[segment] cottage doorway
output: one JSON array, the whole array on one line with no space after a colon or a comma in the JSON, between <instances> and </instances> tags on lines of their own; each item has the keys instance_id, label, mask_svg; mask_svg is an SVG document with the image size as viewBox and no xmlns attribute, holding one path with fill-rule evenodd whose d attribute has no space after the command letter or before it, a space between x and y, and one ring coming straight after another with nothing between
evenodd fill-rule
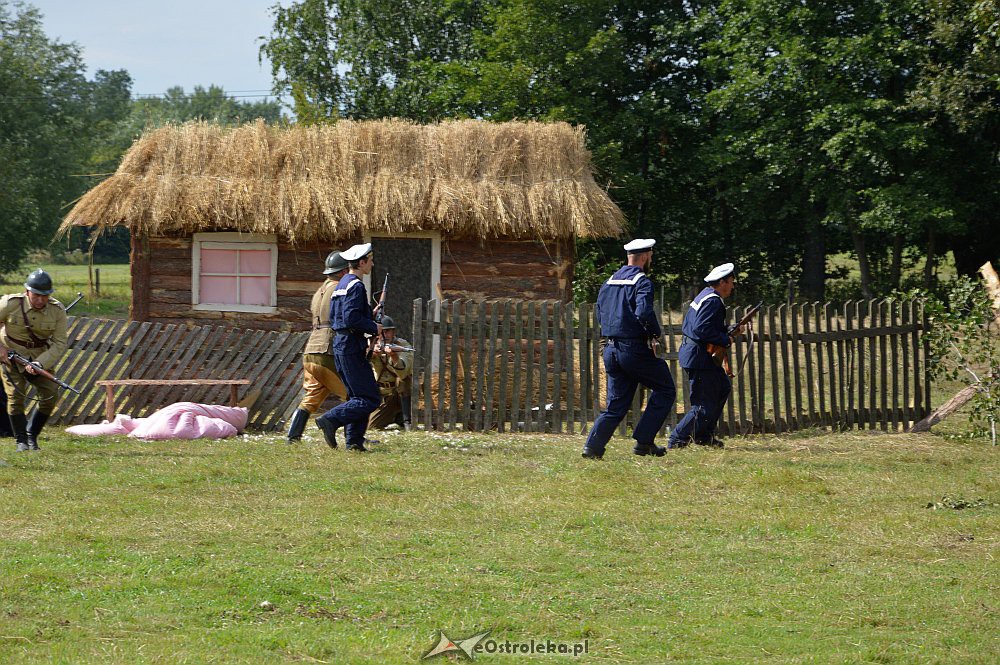
<instances>
[{"instance_id":1,"label":"cottage doorway","mask_svg":"<svg viewBox=\"0 0 1000 665\"><path fill-rule=\"evenodd\" d=\"M366 280L366 285L373 296L381 290L386 274L389 273L389 292L386 300L385 313L391 317L397 326L397 334L411 342L413 330L413 299L420 298L426 301L435 298L436 287L440 279L440 234L429 232L396 237L386 237L374 236L366 240L372 242L375 261L374 271Z\"/></svg>"}]
</instances>

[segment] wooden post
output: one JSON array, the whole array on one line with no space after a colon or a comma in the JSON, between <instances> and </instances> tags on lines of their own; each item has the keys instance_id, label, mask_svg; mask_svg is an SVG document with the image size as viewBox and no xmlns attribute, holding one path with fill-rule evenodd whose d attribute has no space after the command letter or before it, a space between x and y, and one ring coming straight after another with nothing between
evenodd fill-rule
<instances>
[{"instance_id":1,"label":"wooden post","mask_svg":"<svg viewBox=\"0 0 1000 665\"><path fill-rule=\"evenodd\" d=\"M106 401L105 416L108 423L114 422L115 413L114 404L114 387L111 385L105 385L106 395Z\"/></svg>"},{"instance_id":2,"label":"wooden post","mask_svg":"<svg viewBox=\"0 0 1000 665\"><path fill-rule=\"evenodd\" d=\"M498 403L497 427L499 432L505 432L508 419L508 368L510 364L511 346L510 338L511 324L510 318L511 302L508 298L503 302L502 311L502 317L501 335L499 347L502 351L500 371L500 385Z\"/></svg>"},{"instance_id":3,"label":"wooden post","mask_svg":"<svg viewBox=\"0 0 1000 665\"><path fill-rule=\"evenodd\" d=\"M489 337L487 350L488 362L488 369L486 375L487 387L485 409L483 415L482 430L491 431L493 424L493 418L494 398L497 388L496 360L498 328L501 314L500 310L502 303L494 300L490 305L490 314Z\"/></svg>"},{"instance_id":4,"label":"wooden post","mask_svg":"<svg viewBox=\"0 0 1000 665\"><path fill-rule=\"evenodd\" d=\"M521 411L520 413L522 378L524 371L524 364L522 360L522 348L524 336L524 301L517 301L514 322L515 329L513 338L514 350L513 370L512 403L510 418L512 432L518 431L518 423L521 418ZM527 307L530 309L530 302Z\"/></svg>"}]
</instances>

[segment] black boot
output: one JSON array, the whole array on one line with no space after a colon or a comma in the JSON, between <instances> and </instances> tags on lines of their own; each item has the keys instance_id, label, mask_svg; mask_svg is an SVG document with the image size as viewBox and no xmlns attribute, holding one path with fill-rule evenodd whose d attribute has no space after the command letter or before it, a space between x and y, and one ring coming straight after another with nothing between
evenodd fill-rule
<instances>
[{"instance_id":1,"label":"black boot","mask_svg":"<svg viewBox=\"0 0 1000 665\"><path fill-rule=\"evenodd\" d=\"M27 433L27 420L24 414L8 414L9 420L16 439L17 447L17 452L29 451Z\"/></svg>"},{"instance_id":2,"label":"black boot","mask_svg":"<svg viewBox=\"0 0 1000 665\"><path fill-rule=\"evenodd\" d=\"M310 415L309 411L300 408L295 411L291 419L289 429L287 435L287 439L290 444L301 440L301 438Z\"/></svg>"},{"instance_id":3,"label":"black boot","mask_svg":"<svg viewBox=\"0 0 1000 665\"><path fill-rule=\"evenodd\" d=\"M336 450L338 444L337 443L335 434L337 427L334 423L324 417L326 416L321 416L315 419L315 422L318 428L323 432L325 441L328 446Z\"/></svg>"},{"instance_id":4,"label":"black boot","mask_svg":"<svg viewBox=\"0 0 1000 665\"><path fill-rule=\"evenodd\" d=\"M49 418L49 414L43 414L36 409L32 414L26 428L27 434L27 440L28 448L33 451L39 450L37 442L37 438Z\"/></svg>"},{"instance_id":5,"label":"black boot","mask_svg":"<svg viewBox=\"0 0 1000 665\"><path fill-rule=\"evenodd\" d=\"M400 395L400 399L402 414L402 424L404 431L411 431L412 428L411 423L411 399L410 395Z\"/></svg>"},{"instance_id":6,"label":"black boot","mask_svg":"<svg viewBox=\"0 0 1000 665\"><path fill-rule=\"evenodd\" d=\"M633 449L634 454L641 456L655 456L659 457L665 455L666 451L665 447L658 446L653 443L648 443L642 444L637 442Z\"/></svg>"}]
</instances>

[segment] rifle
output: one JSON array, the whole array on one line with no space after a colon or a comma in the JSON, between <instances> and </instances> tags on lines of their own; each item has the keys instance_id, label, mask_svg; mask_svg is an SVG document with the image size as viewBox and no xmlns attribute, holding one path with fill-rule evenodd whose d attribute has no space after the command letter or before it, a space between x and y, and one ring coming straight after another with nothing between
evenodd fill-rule
<instances>
[{"instance_id":1,"label":"rifle","mask_svg":"<svg viewBox=\"0 0 1000 665\"><path fill-rule=\"evenodd\" d=\"M373 310L373 316L376 323L380 324L384 315L384 306L388 287L389 273L386 273L380 296L379 301ZM381 339L384 343L384 338L381 333L370 338L369 346L366 355L366 360L370 360L374 352L376 344Z\"/></svg>"},{"instance_id":2,"label":"rifle","mask_svg":"<svg viewBox=\"0 0 1000 665\"><path fill-rule=\"evenodd\" d=\"M66 306L64 311L68 313L83 297L82 292L78 292L76 298L67 306Z\"/></svg>"},{"instance_id":3,"label":"rifle","mask_svg":"<svg viewBox=\"0 0 1000 665\"><path fill-rule=\"evenodd\" d=\"M705 350L719 362L729 377L733 377L734 374L732 370L729 352L729 346L723 346L707 343ZM731 340L738 329L744 325L751 326L751 320L762 307L763 301L753 307L736 323L728 327L727 332Z\"/></svg>"},{"instance_id":4,"label":"rifle","mask_svg":"<svg viewBox=\"0 0 1000 665\"><path fill-rule=\"evenodd\" d=\"M31 367L37 375L51 380L64 389L69 390L79 395L81 392L63 381L50 372L46 370L39 364L0 343L0 362L10 365L16 363L26 368Z\"/></svg>"},{"instance_id":5,"label":"rifle","mask_svg":"<svg viewBox=\"0 0 1000 665\"><path fill-rule=\"evenodd\" d=\"M414 352L415 348L411 347L407 347L387 342L384 339L377 344L374 352L379 354L407 352Z\"/></svg>"}]
</instances>

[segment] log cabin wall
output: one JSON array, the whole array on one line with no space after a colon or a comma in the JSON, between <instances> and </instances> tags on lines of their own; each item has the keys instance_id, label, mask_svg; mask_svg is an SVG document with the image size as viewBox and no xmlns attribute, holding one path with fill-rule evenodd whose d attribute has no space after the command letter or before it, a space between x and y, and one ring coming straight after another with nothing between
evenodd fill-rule
<instances>
[{"instance_id":1,"label":"log cabin wall","mask_svg":"<svg viewBox=\"0 0 1000 665\"><path fill-rule=\"evenodd\" d=\"M191 321L202 324L229 325L236 327L267 330L297 331L308 330L311 326L309 309L312 296L323 280L322 270L329 247L312 244L295 246L279 243L277 273L277 311L273 313L257 313L195 310L192 306L192 238L153 237L147 240L148 252L142 252L142 241L133 241L132 273L133 277L132 318L136 320L169 323ZM144 289L137 287L143 283L149 286Z\"/></svg>"},{"instance_id":2,"label":"log cabin wall","mask_svg":"<svg viewBox=\"0 0 1000 665\"><path fill-rule=\"evenodd\" d=\"M443 238L441 253L441 288L445 299L468 299L479 300L491 298L545 299L571 301L574 258L574 245L572 239L545 240L503 240L451 239Z\"/></svg>"},{"instance_id":3,"label":"log cabin wall","mask_svg":"<svg viewBox=\"0 0 1000 665\"><path fill-rule=\"evenodd\" d=\"M273 313L256 313L196 310L192 307L192 238L143 237L133 233L131 269L133 283L131 313L132 320L165 323L193 322L254 329L300 331L310 329L310 298L323 280L324 260L331 248L328 244L278 244L277 311ZM548 241L487 240L443 238L441 256L441 289L446 299L472 299L503 298L572 300L574 246L571 238ZM361 240L344 241L344 248Z\"/></svg>"}]
</instances>

